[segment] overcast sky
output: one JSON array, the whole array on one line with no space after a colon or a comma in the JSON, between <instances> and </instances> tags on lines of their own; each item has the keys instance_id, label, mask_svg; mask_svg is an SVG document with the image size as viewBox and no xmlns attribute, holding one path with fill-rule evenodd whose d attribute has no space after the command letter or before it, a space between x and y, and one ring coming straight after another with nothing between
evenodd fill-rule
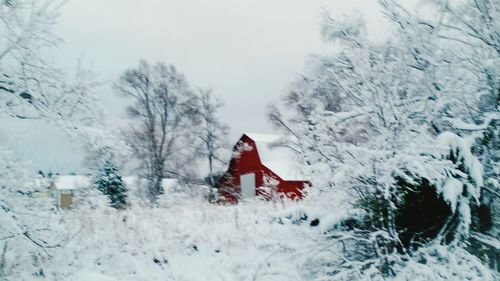
<instances>
[{"instance_id":1,"label":"overcast sky","mask_svg":"<svg viewBox=\"0 0 500 281\"><path fill-rule=\"evenodd\" d=\"M161 61L174 65L185 75L192 87L210 88L226 103L220 115L231 128L231 141L235 141L243 132L273 133L273 129L266 119L266 106L272 102L277 102L286 92L290 84L302 71L308 55L327 51L327 47L321 42L319 31L322 12L326 9L335 15L348 14L355 9L359 10L367 17L370 32L383 34L382 16L375 0L181 0L71 0L62 9L57 31L65 43L58 48L54 59L64 67L73 67L81 56L101 80L110 82L98 90L100 95L114 117L123 118L123 105L109 86L125 69L136 66L141 58L152 62ZM26 123L7 126L0 126L9 127L13 148L23 159L32 159L35 169L52 170L64 173L80 170L82 154L78 143L70 144L60 131L40 123Z\"/></svg>"}]
</instances>

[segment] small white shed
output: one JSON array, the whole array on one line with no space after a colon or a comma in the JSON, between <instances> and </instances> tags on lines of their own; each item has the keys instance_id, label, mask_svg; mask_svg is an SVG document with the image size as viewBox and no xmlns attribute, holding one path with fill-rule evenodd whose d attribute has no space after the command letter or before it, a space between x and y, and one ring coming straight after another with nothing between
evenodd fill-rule
<instances>
[{"instance_id":1,"label":"small white shed","mask_svg":"<svg viewBox=\"0 0 500 281\"><path fill-rule=\"evenodd\" d=\"M55 197L57 207L63 209L69 209L73 202L74 190L88 188L90 188L92 183L91 178L87 176L75 175L62 175L55 178L52 184L51 188L54 193L54 199Z\"/></svg>"}]
</instances>

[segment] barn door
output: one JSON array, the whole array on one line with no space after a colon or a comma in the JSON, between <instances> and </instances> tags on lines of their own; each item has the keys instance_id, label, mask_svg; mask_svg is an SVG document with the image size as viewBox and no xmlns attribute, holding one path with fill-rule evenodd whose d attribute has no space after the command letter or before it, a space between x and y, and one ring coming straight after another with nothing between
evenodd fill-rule
<instances>
[{"instance_id":1,"label":"barn door","mask_svg":"<svg viewBox=\"0 0 500 281\"><path fill-rule=\"evenodd\" d=\"M256 188L255 173L248 173L240 176L241 190L241 198L243 199L255 197L256 191L255 193Z\"/></svg>"}]
</instances>

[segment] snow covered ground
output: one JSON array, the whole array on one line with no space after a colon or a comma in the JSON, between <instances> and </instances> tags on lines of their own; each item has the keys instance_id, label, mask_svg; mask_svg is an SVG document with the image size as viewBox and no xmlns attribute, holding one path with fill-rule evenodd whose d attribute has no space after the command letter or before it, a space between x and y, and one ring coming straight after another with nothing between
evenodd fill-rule
<instances>
[{"instance_id":1,"label":"snow covered ground","mask_svg":"<svg viewBox=\"0 0 500 281\"><path fill-rule=\"evenodd\" d=\"M20 236L15 248L9 245L10 250L2 262L14 266L5 268L7 281L63 280L68 281L120 281L124 280L143 281L170 280L175 281L219 280L224 281L243 280L259 281L330 280L389 280L393 281L462 280L495 280L495 276L475 257L460 248L453 250L445 246L428 247L416 252L401 263L393 265L398 276L389 279L381 276L380 271L368 269L366 274L357 272L355 261L345 268L337 266L351 257L343 256L343 247L347 244L338 239L332 239L331 231L344 219L355 215L347 193L313 191L305 200L298 202L269 202L257 198L230 206L221 206L208 203L201 192L187 192L170 190L159 201L159 207L141 206L141 202L131 198L131 207L125 210L116 210L105 206L105 198L90 194L86 199L94 204L87 205L77 200L75 209L45 213L41 212L31 229L43 229L44 224L50 230L44 233L52 237L39 237L41 241L48 241L54 246L46 249L51 258L40 260L42 264L31 266L15 257L20 254L22 243L30 242Z\"/></svg>"},{"instance_id":2,"label":"snow covered ground","mask_svg":"<svg viewBox=\"0 0 500 281\"><path fill-rule=\"evenodd\" d=\"M318 217L311 213L306 219L303 209L309 202L298 202L277 203L261 201L257 199L234 206L221 206L210 204L200 196L156 208L136 207L123 211L108 209L101 211L86 209L71 210L62 214L62 220L67 232L73 233L72 238L53 252L53 259L45 272L45 276L52 275L57 280L83 281L98 280L145 280L201 280L305 280L312 279L314 273L308 269L308 264L332 249L317 247L327 242L324 234L326 225L311 226L310 222ZM342 210L339 205L332 205L330 219L323 215L319 221L332 221L340 219ZM317 210L317 214L328 212ZM307 209L314 210L310 204Z\"/></svg>"}]
</instances>

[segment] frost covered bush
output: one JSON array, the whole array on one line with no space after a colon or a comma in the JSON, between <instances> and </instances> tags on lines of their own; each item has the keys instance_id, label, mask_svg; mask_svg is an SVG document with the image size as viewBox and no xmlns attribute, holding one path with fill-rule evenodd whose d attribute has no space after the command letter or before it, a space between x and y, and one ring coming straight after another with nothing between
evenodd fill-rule
<instances>
[{"instance_id":1,"label":"frost covered bush","mask_svg":"<svg viewBox=\"0 0 500 281\"><path fill-rule=\"evenodd\" d=\"M423 242L435 239L449 242L455 239L462 240L468 236L472 213L470 209L477 209L480 201L480 189L483 184L483 171L478 159L472 155L471 148L473 141L460 138L449 131L438 136L437 141L443 146L441 154L435 154L434 157L449 162L450 166L445 169L442 176L430 180L424 177L417 179L397 177L395 182L396 192L400 195L393 201L395 210L394 226L403 244L407 247L414 241L418 246ZM384 204L384 197L378 189L361 196L359 206L367 211L371 222L374 226L383 228L388 226L378 222L388 218L389 214Z\"/></svg>"},{"instance_id":2,"label":"frost covered bush","mask_svg":"<svg viewBox=\"0 0 500 281\"><path fill-rule=\"evenodd\" d=\"M422 179L415 187L401 182L407 189L403 196L402 201L398 208L396 216L396 224L401 242L405 247L418 247L436 238L441 231L448 219L452 214L451 208L436 191L435 187L429 185L429 183L426 179ZM454 237L444 237L444 242L449 242Z\"/></svg>"},{"instance_id":3,"label":"frost covered bush","mask_svg":"<svg viewBox=\"0 0 500 281\"><path fill-rule=\"evenodd\" d=\"M287 134L294 135L296 140L286 144L296 151L312 178L314 187L336 195L344 191L352 195L351 204L365 212L359 221L361 230L343 230L332 236L332 245L347 237L358 247L345 247L345 255L355 258L336 264L341 267L329 266L342 277L348 267L365 278L396 278L414 252L430 250L435 243L450 243L463 250L465 241L470 237L474 221L481 220L477 214L484 201L484 192L498 195L497 175L498 151L482 141L493 135L485 130L493 120L499 120L500 59L499 34L493 30L499 26L500 10L494 1L464 1L452 3L448 1L420 1L416 13L398 1L387 0L380 3L389 20L394 23L393 37L383 42L375 42L369 39L364 23L358 16L342 21L327 18L323 25L323 38L336 46L331 53L316 56L308 66L306 74L294 84L282 107L271 107L270 119ZM476 280L483 275L474 270ZM368 259L364 253L373 253ZM473 260L463 254L465 260Z\"/></svg>"},{"instance_id":4,"label":"frost covered bush","mask_svg":"<svg viewBox=\"0 0 500 281\"><path fill-rule=\"evenodd\" d=\"M21 162L11 153L0 146L0 271L0 280L29 280L36 277L41 278L45 276L45 268L53 257L52 250L61 246L67 237L67 233L58 223L58 216L48 206L45 199L35 198L36 187L26 170L26 163Z\"/></svg>"},{"instance_id":5,"label":"frost covered bush","mask_svg":"<svg viewBox=\"0 0 500 281\"><path fill-rule=\"evenodd\" d=\"M205 203L208 199L209 194L210 190L208 185L203 185L187 183L182 181L171 179L172 183L170 184L169 188L164 191L164 193L158 196L157 205L159 207L164 207L168 208L173 206L186 204L186 202L201 202Z\"/></svg>"},{"instance_id":6,"label":"frost covered bush","mask_svg":"<svg viewBox=\"0 0 500 281\"><path fill-rule=\"evenodd\" d=\"M499 277L498 273L493 272L476 257L460 247L455 246L429 245L413 252L407 254L397 255L386 255L384 259L376 258L370 258L362 262L346 262L340 266L336 271L332 272L328 278L322 280L354 280L365 281L380 280L403 281L413 280L417 281L440 280L473 280L477 281L481 280L494 281ZM390 266L391 276L381 274L381 269L385 267L381 260L385 260Z\"/></svg>"}]
</instances>

